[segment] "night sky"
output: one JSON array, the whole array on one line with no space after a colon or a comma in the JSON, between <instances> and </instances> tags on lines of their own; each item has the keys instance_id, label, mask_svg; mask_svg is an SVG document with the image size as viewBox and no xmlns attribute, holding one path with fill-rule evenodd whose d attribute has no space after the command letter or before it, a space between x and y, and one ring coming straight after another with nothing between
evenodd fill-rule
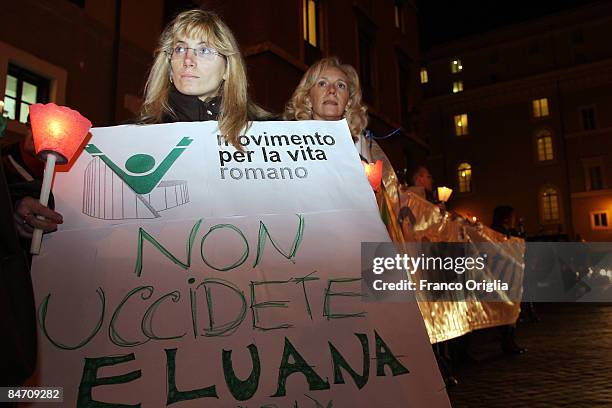
<instances>
[{"instance_id":1,"label":"night sky","mask_svg":"<svg viewBox=\"0 0 612 408\"><path fill-rule=\"evenodd\" d=\"M602 0L511 0L418 0L420 19L421 40L425 51L432 46L456 39L476 34L512 24L571 9L585 4L598 2Z\"/></svg>"}]
</instances>

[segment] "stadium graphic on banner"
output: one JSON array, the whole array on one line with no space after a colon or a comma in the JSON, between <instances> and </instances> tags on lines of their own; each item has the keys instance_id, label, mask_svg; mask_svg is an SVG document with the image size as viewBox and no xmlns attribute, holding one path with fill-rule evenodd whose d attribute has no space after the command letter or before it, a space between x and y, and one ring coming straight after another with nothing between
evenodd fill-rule
<instances>
[{"instance_id":1,"label":"stadium graphic on banner","mask_svg":"<svg viewBox=\"0 0 612 408\"><path fill-rule=\"evenodd\" d=\"M127 159L124 166L124 170L116 164L94 144L88 144L85 149L93 158L88 165L84 173L83 184L83 195L82 212L90 217L107 220L148 219L161 217L160 212L189 203L189 193L187 180L161 180L178 158L194 140L184 136L163 159L159 165L155 167L156 162L153 156L143 153L134 154Z\"/></svg>"}]
</instances>

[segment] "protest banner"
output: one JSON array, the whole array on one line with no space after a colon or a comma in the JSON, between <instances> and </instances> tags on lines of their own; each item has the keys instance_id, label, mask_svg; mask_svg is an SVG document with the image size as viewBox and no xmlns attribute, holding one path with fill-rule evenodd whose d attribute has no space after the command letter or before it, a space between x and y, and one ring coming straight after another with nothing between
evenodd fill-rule
<instances>
[{"instance_id":1,"label":"protest banner","mask_svg":"<svg viewBox=\"0 0 612 408\"><path fill-rule=\"evenodd\" d=\"M217 133L217 122L112 127L92 129L93 137L70 170L56 175L54 190L57 209L66 220L59 231L44 237L41 255L34 258L33 275L39 323L39 367L32 384L64 387L64 406L160 407L175 404L182 407L448 407L449 403L417 304L364 303L360 287L360 242L384 242L389 240L345 121L335 122L257 122L240 138L244 152L227 145Z\"/></svg>"},{"instance_id":2,"label":"protest banner","mask_svg":"<svg viewBox=\"0 0 612 408\"><path fill-rule=\"evenodd\" d=\"M402 198L402 206L410 209L410 216L406 217L404 224L404 233L409 242L461 242L475 246L479 243L487 243L489 247L494 249L490 255L491 260L498 259L488 266L486 273L487 279L503 278L506 282L515 281L521 290L525 267L524 263L525 243L523 239L513 237L508 239L503 235L483 225L476 226L462 220L455 219L448 212L440 211L439 207L408 191ZM505 301L486 301L461 297L453 300L432 302L427 300L420 301L419 304L431 342L436 343L452 339L475 330L505 325L514 324L519 317L520 309L520 301L516 297Z\"/></svg>"}]
</instances>

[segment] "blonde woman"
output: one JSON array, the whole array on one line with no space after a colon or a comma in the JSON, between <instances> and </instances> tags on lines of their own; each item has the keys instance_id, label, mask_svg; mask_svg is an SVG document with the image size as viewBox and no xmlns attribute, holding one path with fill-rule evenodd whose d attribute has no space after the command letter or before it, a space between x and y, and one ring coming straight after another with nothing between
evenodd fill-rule
<instances>
[{"instance_id":1,"label":"blonde woman","mask_svg":"<svg viewBox=\"0 0 612 408\"><path fill-rule=\"evenodd\" d=\"M239 135L249 127L249 121L271 119L271 115L251 101L248 97L246 71L244 62L233 34L226 24L213 12L196 9L180 13L164 30L160 37L155 59L145 86L145 98L138 122L145 124L191 121L218 120L220 132L225 135L227 140L237 148L241 148L238 142Z\"/></svg>"},{"instance_id":2,"label":"blonde woman","mask_svg":"<svg viewBox=\"0 0 612 408\"><path fill-rule=\"evenodd\" d=\"M355 69L350 65L341 63L337 57L329 57L320 60L312 65L303 76L286 107L283 116L284 120L339 120L346 118L353 138L357 143L361 138L367 124L367 108L362 103L362 94L358 75Z\"/></svg>"},{"instance_id":3,"label":"blonde woman","mask_svg":"<svg viewBox=\"0 0 612 408\"><path fill-rule=\"evenodd\" d=\"M393 215L392 220L385 216L386 223L393 240L403 240L402 234L398 229L398 223L395 218L399 215L399 201L397 177L389 160L383 151L374 140L365 138L365 130L368 122L367 115L367 108L362 102L362 95L359 78L355 69L350 65L341 63L337 57L329 57L320 60L313 64L305 73L285 108L283 116L284 120L337 120L346 119L357 149L363 161L370 162L377 160L383 161L383 178L384 194L376 194L382 212Z\"/></svg>"}]
</instances>

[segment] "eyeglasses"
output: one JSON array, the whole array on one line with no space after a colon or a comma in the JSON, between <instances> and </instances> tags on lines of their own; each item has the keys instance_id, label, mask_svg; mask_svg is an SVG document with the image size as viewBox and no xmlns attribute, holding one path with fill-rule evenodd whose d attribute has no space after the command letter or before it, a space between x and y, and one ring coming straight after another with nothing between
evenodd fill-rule
<instances>
[{"instance_id":1,"label":"eyeglasses","mask_svg":"<svg viewBox=\"0 0 612 408\"><path fill-rule=\"evenodd\" d=\"M212 60L215 56L226 57L215 49L204 46L199 47L195 48L186 47L182 45L177 45L170 54L170 59L177 59L184 58L188 54L188 50L192 50L195 57L199 59L206 60Z\"/></svg>"}]
</instances>

